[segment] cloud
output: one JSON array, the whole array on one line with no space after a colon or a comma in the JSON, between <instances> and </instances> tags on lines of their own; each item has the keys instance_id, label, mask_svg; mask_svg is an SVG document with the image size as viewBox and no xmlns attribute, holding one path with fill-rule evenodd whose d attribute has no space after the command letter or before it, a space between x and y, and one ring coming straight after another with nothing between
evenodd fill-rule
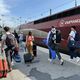
<instances>
[{"instance_id":1,"label":"cloud","mask_svg":"<svg viewBox=\"0 0 80 80\"><path fill-rule=\"evenodd\" d=\"M10 6L4 3L6 2L4 0L0 0L0 25L3 25L3 23L5 27L6 25L12 27L16 26L15 25L13 20L11 20L11 18L12 14L11 16Z\"/></svg>"},{"instance_id":2,"label":"cloud","mask_svg":"<svg viewBox=\"0 0 80 80\"><path fill-rule=\"evenodd\" d=\"M9 6L4 3L4 0L0 0L0 14L10 14Z\"/></svg>"}]
</instances>

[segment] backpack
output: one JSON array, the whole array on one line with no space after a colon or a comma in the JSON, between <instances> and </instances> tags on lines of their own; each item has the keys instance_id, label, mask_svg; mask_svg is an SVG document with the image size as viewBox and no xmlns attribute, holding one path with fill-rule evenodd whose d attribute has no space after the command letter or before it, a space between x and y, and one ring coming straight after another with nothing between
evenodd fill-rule
<instances>
[{"instance_id":1,"label":"backpack","mask_svg":"<svg viewBox=\"0 0 80 80\"><path fill-rule=\"evenodd\" d=\"M11 47L15 45L14 41L15 42L14 40L15 38L13 34L6 34L6 36L5 43L7 47Z\"/></svg>"},{"instance_id":2,"label":"backpack","mask_svg":"<svg viewBox=\"0 0 80 80\"><path fill-rule=\"evenodd\" d=\"M74 40L77 41L79 41L80 39L80 34L77 32L76 32Z\"/></svg>"},{"instance_id":3,"label":"backpack","mask_svg":"<svg viewBox=\"0 0 80 80\"><path fill-rule=\"evenodd\" d=\"M61 41L61 31L60 33L58 29L56 32L56 43L60 43ZM49 41L49 45L50 43L52 45L54 42L53 38L55 34L54 35L51 31L50 35L48 43Z\"/></svg>"},{"instance_id":4,"label":"backpack","mask_svg":"<svg viewBox=\"0 0 80 80\"><path fill-rule=\"evenodd\" d=\"M61 41L61 31L60 33L58 29L56 32L56 43L60 43Z\"/></svg>"}]
</instances>

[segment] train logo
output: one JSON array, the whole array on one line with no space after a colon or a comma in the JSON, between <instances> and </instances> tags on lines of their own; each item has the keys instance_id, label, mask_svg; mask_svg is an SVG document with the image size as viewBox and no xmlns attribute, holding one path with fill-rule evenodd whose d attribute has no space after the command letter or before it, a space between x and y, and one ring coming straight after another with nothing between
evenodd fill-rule
<instances>
[{"instance_id":1,"label":"train logo","mask_svg":"<svg viewBox=\"0 0 80 80\"><path fill-rule=\"evenodd\" d=\"M59 25L61 27L63 27L65 25L65 21L64 20L60 20Z\"/></svg>"}]
</instances>

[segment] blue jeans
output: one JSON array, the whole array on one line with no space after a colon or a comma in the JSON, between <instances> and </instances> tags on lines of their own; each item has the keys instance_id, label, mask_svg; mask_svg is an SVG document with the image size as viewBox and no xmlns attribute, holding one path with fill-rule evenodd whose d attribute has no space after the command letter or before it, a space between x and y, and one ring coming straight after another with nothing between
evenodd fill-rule
<instances>
[{"instance_id":1,"label":"blue jeans","mask_svg":"<svg viewBox=\"0 0 80 80\"><path fill-rule=\"evenodd\" d=\"M59 42L58 44L54 44L51 46L50 46L54 51L55 49L56 55L57 55L59 60L61 60L61 56L59 52ZM51 53L49 49L49 57L51 60Z\"/></svg>"}]
</instances>

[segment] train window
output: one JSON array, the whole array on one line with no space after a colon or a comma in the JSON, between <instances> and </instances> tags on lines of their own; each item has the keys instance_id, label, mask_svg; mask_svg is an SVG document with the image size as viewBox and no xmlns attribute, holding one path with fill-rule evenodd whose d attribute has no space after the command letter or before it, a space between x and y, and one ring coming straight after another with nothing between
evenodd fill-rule
<instances>
[{"instance_id":1,"label":"train window","mask_svg":"<svg viewBox=\"0 0 80 80\"><path fill-rule=\"evenodd\" d=\"M57 14L56 14L52 16L51 15L51 20L57 19Z\"/></svg>"},{"instance_id":2,"label":"train window","mask_svg":"<svg viewBox=\"0 0 80 80\"><path fill-rule=\"evenodd\" d=\"M75 14L80 14L80 8L78 8L75 10Z\"/></svg>"},{"instance_id":3,"label":"train window","mask_svg":"<svg viewBox=\"0 0 80 80\"><path fill-rule=\"evenodd\" d=\"M68 14L73 15L75 14L75 9L69 11L71 12Z\"/></svg>"},{"instance_id":4,"label":"train window","mask_svg":"<svg viewBox=\"0 0 80 80\"><path fill-rule=\"evenodd\" d=\"M62 17L67 17L68 16L68 12L63 12Z\"/></svg>"},{"instance_id":5,"label":"train window","mask_svg":"<svg viewBox=\"0 0 80 80\"><path fill-rule=\"evenodd\" d=\"M57 18L62 18L62 13L59 13L57 16Z\"/></svg>"}]
</instances>

